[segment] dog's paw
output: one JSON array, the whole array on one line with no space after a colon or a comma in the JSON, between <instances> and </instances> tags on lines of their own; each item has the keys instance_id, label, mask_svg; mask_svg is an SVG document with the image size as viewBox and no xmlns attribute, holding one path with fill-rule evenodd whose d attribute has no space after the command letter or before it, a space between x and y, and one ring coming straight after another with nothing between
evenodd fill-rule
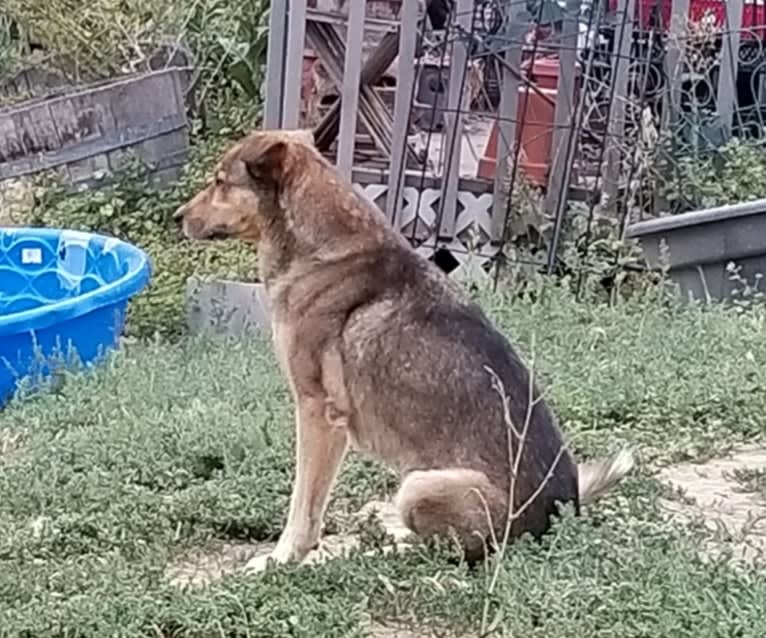
<instances>
[{"instance_id":1,"label":"dog's paw","mask_svg":"<svg viewBox=\"0 0 766 638\"><path fill-rule=\"evenodd\" d=\"M277 543L270 553L259 554L251 558L244 567L245 571L251 573L257 573L266 570L270 564L277 566L290 562L303 563L308 555L311 551L311 546L315 549L319 545L318 541L313 543L298 543L294 542L292 535L283 533L283 535Z\"/></svg>"},{"instance_id":2,"label":"dog's paw","mask_svg":"<svg viewBox=\"0 0 766 638\"><path fill-rule=\"evenodd\" d=\"M273 557L272 553L256 555L247 562L244 568L244 572L251 574L259 573L264 571L271 565L279 564Z\"/></svg>"},{"instance_id":3,"label":"dog's paw","mask_svg":"<svg viewBox=\"0 0 766 638\"><path fill-rule=\"evenodd\" d=\"M268 552L260 553L252 557L246 564L244 568L245 572L250 573L257 573L262 572L267 569L270 565L278 566L286 563L294 558L294 553L289 545L285 543L282 544L279 543Z\"/></svg>"}]
</instances>

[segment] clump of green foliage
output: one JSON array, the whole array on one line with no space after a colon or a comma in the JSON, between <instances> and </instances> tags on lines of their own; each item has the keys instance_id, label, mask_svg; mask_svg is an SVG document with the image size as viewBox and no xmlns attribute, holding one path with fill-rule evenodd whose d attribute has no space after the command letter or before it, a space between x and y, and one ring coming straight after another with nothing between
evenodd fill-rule
<instances>
[{"instance_id":1,"label":"clump of green foliage","mask_svg":"<svg viewBox=\"0 0 766 638\"><path fill-rule=\"evenodd\" d=\"M682 212L738 203L766 197L766 148L765 144L733 138L728 144L709 152L684 155L676 162L674 179L665 187L665 197L676 212Z\"/></svg>"},{"instance_id":2,"label":"clump of green foliage","mask_svg":"<svg viewBox=\"0 0 766 638\"><path fill-rule=\"evenodd\" d=\"M0 61L0 81L5 73L26 67L44 65L61 73L73 82L109 77L129 71L144 71L160 66L180 52L194 68L194 82L204 98L214 98L216 108L223 107L234 89L254 100L259 95L265 52L269 3L265 0L244 0L233 5L225 0L196 0L190 3L163 2L159 0L53 0L43 3L20 0L6 0L0 8L0 51L6 54Z\"/></svg>"},{"instance_id":3,"label":"clump of green foliage","mask_svg":"<svg viewBox=\"0 0 766 638\"><path fill-rule=\"evenodd\" d=\"M19 67L23 49L19 41L19 31L16 22L6 15L5 16L0 9L0 61L0 80L15 71Z\"/></svg>"},{"instance_id":4,"label":"clump of green foliage","mask_svg":"<svg viewBox=\"0 0 766 638\"><path fill-rule=\"evenodd\" d=\"M257 277L257 257L252 247L235 242L215 243L192 242L184 239L172 220L173 211L191 196L201 184L210 165L217 159L224 142L215 140L195 147L192 159L181 178L170 187L162 188L149 183L145 168L135 164L119 174L115 181L96 189L86 189L75 192L69 186L47 184L39 186L35 206L19 216L18 221L26 224L83 230L105 233L133 243L146 250L152 260L153 274L147 290L133 299L130 305L126 329L127 334L138 337L146 337L157 334L170 338L184 332L184 301L186 280L191 276L228 278L251 280Z\"/></svg>"}]
</instances>

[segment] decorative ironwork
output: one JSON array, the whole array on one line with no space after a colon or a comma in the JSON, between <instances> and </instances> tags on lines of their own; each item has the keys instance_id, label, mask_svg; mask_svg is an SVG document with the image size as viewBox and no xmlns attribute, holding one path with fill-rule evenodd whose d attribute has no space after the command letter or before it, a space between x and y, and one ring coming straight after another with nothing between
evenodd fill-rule
<instances>
[{"instance_id":1,"label":"decorative ironwork","mask_svg":"<svg viewBox=\"0 0 766 638\"><path fill-rule=\"evenodd\" d=\"M394 89L365 84L392 101L402 127L394 124L383 167L357 152L355 166L379 169L379 179L356 182L358 187L389 214L392 222L422 251L434 254L454 253L458 266L521 262L549 272L588 268L589 252L597 250L600 228L608 226L619 236L628 221L691 209L705 200L704 184L693 184L692 163L726 161L731 140L756 147L762 144L766 103L766 3L762 0L483 0L451 0L452 9L435 30L415 5L418 0L402 0L400 14L416 18L401 20L388 42L400 55L387 74L397 82ZM375 119L375 113L367 109L364 121ZM339 86L341 68L332 71ZM355 98L341 92L339 102Z\"/></svg>"}]
</instances>

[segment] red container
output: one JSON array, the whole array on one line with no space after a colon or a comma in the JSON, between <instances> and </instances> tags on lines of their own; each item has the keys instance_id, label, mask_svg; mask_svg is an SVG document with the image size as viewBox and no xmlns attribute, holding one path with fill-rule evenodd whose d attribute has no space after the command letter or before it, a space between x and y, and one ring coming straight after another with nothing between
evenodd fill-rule
<instances>
[{"instance_id":1,"label":"red container","mask_svg":"<svg viewBox=\"0 0 766 638\"><path fill-rule=\"evenodd\" d=\"M551 162L558 82L559 66L559 58L539 58L535 60L530 74L530 63L526 62L522 67L528 76L537 86L538 92L523 86L519 87L518 94L516 133L516 144L520 146L519 159L519 167L530 182L541 187L546 186ZM491 180L495 177L498 145L498 122L494 122L483 156L479 162L478 177ZM575 90L576 96L579 83L580 70L578 66Z\"/></svg>"},{"instance_id":2,"label":"red container","mask_svg":"<svg viewBox=\"0 0 766 638\"><path fill-rule=\"evenodd\" d=\"M743 38L766 38L766 3L762 0L745 0L742 19ZM652 15L656 12L661 21L662 30L668 30L672 13L672 0L638 0L636 7L635 21L647 30L650 26ZM689 17L694 21L698 21L708 13L715 16L716 24L725 30L726 21L725 0L691 0L689 7ZM609 0L609 11L617 11L617 0Z\"/></svg>"}]
</instances>

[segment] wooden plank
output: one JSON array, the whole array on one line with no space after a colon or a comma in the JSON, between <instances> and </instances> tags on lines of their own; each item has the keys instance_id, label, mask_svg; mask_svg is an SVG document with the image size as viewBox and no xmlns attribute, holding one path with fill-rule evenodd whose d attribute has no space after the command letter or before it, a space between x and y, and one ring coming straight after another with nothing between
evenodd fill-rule
<instances>
[{"instance_id":1,"label":"wooden plank","mask_svg":"<svg viewBox=\"0 0 766 638\"><path fill-rule=\"evenodd\" d=\"M393 123L389 112L381 97L373 87L362 84L360 88L359 116L376 145L386 158L390 158ZM307 34L310 43L320 56L328 74L337 87L341 87L343 80L343 70L339 61L344 55L345 47L333 25L316 23L308 24ZM406 152L411 159L417 161L417 157L409 146L405 146Z\"/></svg>"},{"instance_id":2,"label":"wooden plank","mask_svg":"<svg viewBox=\"0 0 766 638\"><path fill-rule=\"evenodd\" d=\"M519 70L521 65L524 39L532 17L525 9L510 16L510 22L507 29L508 45L503 58L504 62L501 66L501 90L497 124L498 132L497 162L493 188L494 196L491 225L491 239L496 242L502 240L510 195L507 191L510 177L508 169L516 143L516 130L520 80Z\"/></svg>"},{"instance_id":3,"label":"wooden plank","mask_svg":"<svg viewBox=\"0 0 766 638\"><path fill-rule=\"evenodd\" d=\"M16 159L0 162L0 179L23 176L81 161L98 155L135 147L146 141L174 132L185 130L187 124L179 115L156 122L150 122L141 127L135 127L125 138L118 134L104 135L95 134L88 138L47 152L28 154L19 146L20 154ZM6 136L4 140L0 140L0 154L4 148L3 143L13 142L14 138ZM5 129L3 119L0 117L0 136ZM23 132L23 127L16 127Z\"/></svg>"},{"instance_id":4,"label":"wooden plank","mask_svg":"<svg viewBox=\"0 0 766 638\"><path fill-rule=\"evenodd\" d=\"M559 207L561 199L566 200L568 193L568 186L565 182L568 171L568 149L577 142L577 131L575 131L575 83L577 68L577 47L579 32L579 22L580 0L567 0L560 39L558 88L555 107L551 165L545 203L546 212L553 215Z\"/></svg>"},{"instance_id":5,"label":"wooden plank","mask_svg":"<svg viewBox=\"0 0 766 638\"><path fill-rule=\"evenodd\" d=\"M136 77L127 85L111 87L106 90L110 96L109 105L114 118L116 130L126 131L149 122L157 121L174 114L178 112L178 105L169 97L175 94L174 73L153 73ZM97 99L103 90L97 90L88 98Z\"/></svg>"},{"instance_id":6,"label":"wooden plank","mask_svg":"<svg viewBox=\"0 0 766 638\"><path fill-rule=\"evenodd\" d=\"M676 125L680 116L681 102L681 75L683 71L683 65L690 0L672 0L671 17L671 23L669 27L669 35L666 47L665 64L664 71L667 89L665 93L663 108L663 119L662 128L665 130Z\"/></svg>"},{"instance_id":7,"label":"wooden plank","mask_svg":"<svg viewBox=\"0 0 766 638\"><path fill-rule=\"evenodd\" d=\"M733 120L737 110L737 90L736 81L738 69L739 53L744 5L744 0L727 0L724 5L726 19L723 27L722 42L722 54L719 77L717 99L717 109L726 137L730 137L732 132Z\"/></svg>"},{"instance_id":8,"label":"wooden plank","mask_svg":"<svg viewBox=\"0 0 766 638\"><path fill-rule=\"evenodd\" d=\"M183 68L179 68L179 72L171 75L173 88L173 92L176 106L173 112L187 113L187 94L189 97L189 107L193 108L193 96L189 94L191 76L191 72L187 66Z\"/></svg>"},{"instance_id":9,"label":"wooden plank","mask_svg":"<svg viewBox=\"0 0 766 638\"><path fill-rule=\"evenodd\" d=\"M360 87L360 115L368 133L373 139L378 149L388 158L390 158L393 123L389 112L385 104L375 90L363 83ZM325 50L325 56L326 68L332 68L331 74L337 86L342 86L343 73L341 67L335 62L344 56L345 46L338 33L337 29L330 25L313 25L325 37L318 43L314 40L315 46L319 46L321 50Z\"/></svg>"},{"instance_id":10,"label":"wooden plank","mask_svg":"<svg viewBox=\"0 0 766 638\"><path fill-rule=\"evenodd\" d=\"M165 163L168 158L180 157L188 146L187 120L178 80L183 70L171 69L166 71L134 76L128 79L84 87L57 99L32 101L0 114L0 179L23 176L53 169L68 174L69 180L82 181L90 174L108 170L112 159L122 155L121 150L129 148L142 158L153 163Z\"/></svg>"},{"instance_id":11,"label":"wooden plank","mask_svg":"<svg viewBox=\"0 0 766 638\"><path fill-rule=\"evenodd\" d=\"M611 75L613 84L613 99L611 100L610 115L607 127L606 137L604 191L611 205L616 202L619 189L620 170L624 143L624 133L626 106L629 86L629 73L633 36L633 19L636 7L636 0L618 0Z\"/></svg>"},{"instance_id":12,"label":"wooden plank","mask_svg":"<svg viewBox=\"0 0 766 638\"><path fill-rule=\"evenodd\" d=\"M342 100L341 104L340 131L336 164L341 173L350 179L353 166L355 139L355 135L357 127L357 113L359 106L360 80L362 63L362 47L364 35L366 3L350 3L343 80L341 88Z\"/></svg>"},{"instance_id":13,"label":"wooden plank","mask_svg":"<svg viewBox=\"0 0 766 638\"><path fill-rule=\"evenodd\" d=\"M415 75L415 57L420 15L418 0L404 0L401 9L398 66L398 78L395 96L393 129L387 199L385 212L395 228L399 229L399 220L401 215L403 179L405 167L405 157L410 118L410 109L414 93Z\"/></svg>"},{"instance_id":14,"label":"wooden plank","mask_svg":"<svg viewBox=\"0 0 766 638\"><path fill-rule=\"evenodd\" d=\"M282 110L285 75L286 35L287 7L287 0L271 0L270 6L266 78L264 113L264 128L280 128L282 121Z\"/></svg>"},{"instance_id":15,"label":"wooden plank","mask_svg":"<svg viewBox=\"0 0 766 638\"><path fill-rule=\"evenodd\" d=\"M361 85L373 84L378 81L397 57L399 36L398 31L385 34L375 51L369 56L362 70L360 81ZM327 151L332 143L338 135L340 118L340 101L336 101L330 108L314 131L314 135L317 147L323 152Z\"/></svg>"},{"instance_id":16,"label":"wooden plank","mask_svg":"<svg viewBox=\"0 0 766 638\"><path fill-rule=\"evenodd\" d=\"M282 108L282 127L290 129L297 128L299 124L301 100L300 101L303 71L303 58L305 45L306 25L306 0L289 0L288 27L288 35L285 58L284 97Z\"/></svg>"},{"instance_id":17,"label":"wooden plank","mask_svg":"<svg viewBox=\"0 0 766 638\"><path fill-rule=\"evenodd\" d=\"M311 7L307 9L307 19L316 22L320 22L337 26L342 28L346 22L346 17L340 12L328 11ZM398 29L398 20L377 16L372 13L366 17L366 28L375 31L389 31L393 29Z\"/></svg>"},{"instance_id":18,"label":"wooden plank","mask_svg":"<svg viewBox=\"0 0 766 638\"><path fill-rule=\"evenodd\" d=\"M450 59L450 73L448 91L446 148L447 163L443 177L442 193L436 227L436 237L451 236L457 216L457 197L463 134L464 114L468 107L469 91L467 85L468 43L466 39L472 30L474 4L473 0L457 0L455 4L456 18L455 23L458 27L451 30L451 36L454 42Z\"/></svg>"},{"instance_id":19,"label":"wooden plank","mask_svg":"<svg viewBox=\"0 0 766 638\"><path fill-rule=\"evenodd\" d=\"M343 44L338 42L338 36L334 26L316 23L309 23L307 33L310 43L320 57L328 74L337 87L341 88L343 81L343 70L339 61L339 55L343 48ZM386 156L390 156L390 145L392 124L386 121L387 112L383 114L376 113L376 108L369 103L371 98L369 88L363 86L359 89L362 97L359 106L359 116L378 147Z\"/></svg>"},{"instance_id":20,"label":"wooden plank","mask_svg":"<svg viewBox=\"0 0 766 638\"><path fill-rule=\"evenodd\" d=\"M106 175L110 170L110 165L108 156L102 153L67 163L66 165L69 181L76 184L100 175Z\"/></svg>"},{"instance_id":21,"label":"wooden plank","mask_svg":"<svg viewBox=\"0 0 766 638\"><path fill-rule=\"evenodd\" d=\"M25 110L18 111L13 118L17 131L17 138L20 142L25 154L30 157L35 157L50 152L55 152L60 146L60 138L59 134L49 110L44 102Z\"/></svg>"}]
</instances>

